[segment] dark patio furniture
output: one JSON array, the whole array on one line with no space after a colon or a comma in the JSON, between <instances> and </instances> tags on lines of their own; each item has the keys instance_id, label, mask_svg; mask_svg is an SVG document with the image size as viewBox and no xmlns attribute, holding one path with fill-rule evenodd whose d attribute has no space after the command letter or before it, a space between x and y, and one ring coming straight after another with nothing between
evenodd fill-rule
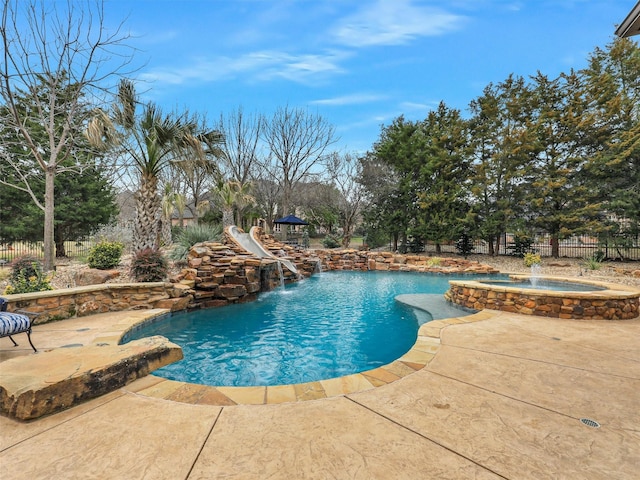
<instances>
[{"instance_id":1,"label":"dark patio furniture","mask_svg":"<svg viewBox=\"0 0 640 480\"><path fill-rule=\"evenodd\" d=\"M11 336L21 333L26 333L30 344L34 351L37 352L37 350L33 344L30 337L31 331L31 319L26 315L19 313L7 312L7 300L0 297L0 338L8 336L15 346L19 346Z\"/></svg>"}]
</instances>

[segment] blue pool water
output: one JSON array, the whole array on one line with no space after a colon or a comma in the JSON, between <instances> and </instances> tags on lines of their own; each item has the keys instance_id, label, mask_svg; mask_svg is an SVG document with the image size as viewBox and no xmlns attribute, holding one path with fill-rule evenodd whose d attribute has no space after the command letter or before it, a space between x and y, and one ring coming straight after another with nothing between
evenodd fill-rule
<instances>
[{"instance_id":1,"label":"blue pool water","mask_svg":"<svg viewBox=\"0 0 640 480\"><path fill-rule=\"evenodd\" d=\"M337 377L364 371L392 362L411 348L417 338L418 322L412 309L393 300L396 295L406 293L444 293L448 288L448 280L470 277L399 272L326 272L260 295L258 301L167 316L132 333L124 341L155 335L163 335L182 347L185 359L153 372L167 379L217 386L262 386L301 383Z\"/></svg>"}]
</instances>

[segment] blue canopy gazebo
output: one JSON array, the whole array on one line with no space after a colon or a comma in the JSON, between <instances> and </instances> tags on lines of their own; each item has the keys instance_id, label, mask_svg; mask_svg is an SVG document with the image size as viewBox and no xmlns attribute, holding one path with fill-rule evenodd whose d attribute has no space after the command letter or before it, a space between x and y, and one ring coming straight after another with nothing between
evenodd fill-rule
<instances>
[{"instance_id":1,"label":"blue canopy gazebo","mask_svg":"<svg viewBox=\"0 0 640 480\"><path fill-rule=\"evenodd\" d=\"M274 224L293 225L295 226L300 225L309 225L307 222L299 218L294 215L289 215L282 218L278 219L274 221Z\"/></svg>"},{"instance_id":2,"label":"blue canopy gazebo","mask_svg":"<svg viewBox=\"0 0 640 480\"><path fill-rule=\"evenodd\" d=\"M296 227L301 226L309 225L307 222L291 214L279 219L274 221L274 225L284 225ZM286 228L285 226L282 239L284 243L292 245L299 245L299 234L293 236L296 238L289 239Z\"/></svg>"}]
</instances>

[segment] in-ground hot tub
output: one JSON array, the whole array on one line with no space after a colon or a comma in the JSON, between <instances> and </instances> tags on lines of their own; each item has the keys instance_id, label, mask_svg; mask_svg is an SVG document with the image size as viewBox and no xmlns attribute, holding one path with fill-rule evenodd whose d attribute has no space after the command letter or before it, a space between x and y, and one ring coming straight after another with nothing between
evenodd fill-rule
<instances>
[{"instance_id":1,"label":"in-ground hot tub","mask_svg":"<svg viewBox=\"0 0 640 480\"><path fill-rule=\"evenodd\" d=\"M571 278L557 277L535 277L536 284L529 275L510 275L508 281L456 280L449 281L450 287L445 294L446 299L464 307L477 310L492 309L522 314L571 319L605 319L610 320L631 319L639 317L640 289L624 285Z\"/></svg>"}]
</instances>

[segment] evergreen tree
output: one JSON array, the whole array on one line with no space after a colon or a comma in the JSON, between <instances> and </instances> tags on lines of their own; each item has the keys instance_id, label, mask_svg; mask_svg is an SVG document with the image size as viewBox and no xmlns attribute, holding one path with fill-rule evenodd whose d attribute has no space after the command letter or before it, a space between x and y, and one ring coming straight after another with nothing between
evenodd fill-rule
<instances>
[{"instance_id":1,"label":"evergreen tree","mask_svg":"<svg viewBox=\"0 0 640 480\"><path fill-rule=\"evenodd\" d=\"M471 188L473 203L473 212L478 233L489 244L489 254L494 255L500 251L500 239L509 228L522 229L520 224L524 214L522 206L523 191L522 186L525 173L530 164L536 145L533 128L531 130L531 90L522 77L510 75L506 80L496 85L490 84L484 90L483 95L472 101L470 105L472 116L470 121L473 156Z\"/></svg>"},{"instance_id":2,"label":"evergreen tree","mask_svg":"<svg viewBox=\"0 0 640 480\"><path fill-rule=\"evenodd\" d=\"M65 256L64 242L91 234L99 226L108 222L117 210L113 188L102 169L97 166L87 141L80 133L80 127L73 123L73 146L60 153L61 158L56 162L57 174L54 178L54 240L56 257ZM0 127L0 136L5 154L10 160L0 165L0 200L3 206L0 224L0 239L5 243L20 240L43 241L42 227L45 217L44 201L46 186L46 176L31 153L23 148L20 135L6 123ZM34 121L29 127L32 140L45 156L49 157L48 133ZM15 102L15 108L23 115L37 107L33 102L33 96L19 96ZM87 110L86 106L78 115L79 119L87 117ZM0 117L8 113L6 107L0 107ZM42 84L42 96L46 96L47 87Z\"/></svg>"},{"instance_id":3,"label":"evergreen tree","mask_svg":"<svg viewBox=\"0 0 640 480\"><path fill-rule=\"evenodd\" d=\"M533 79L536 107L535 129L538 145L538 154L528 179L528 188L525 204L530 206L533 225L549 233L551 239L552 257L559 257L559 239L586 232L595 232L602 227L601 204L587 172L597 147L598 127L595 116L589 111L586 90L581 79L574 71L552 80L540 73Z\"/></svg>"},{"instance_id":4,"label":"evergreen tree","mask_svg":"<svg viewBox=\"0 0 640 480\"><path fill-rule=\"evenodd\" d=\"M114 189L109 179L100 167L93 165L88 165L78 172L68 171L56 176L56 198L54 235L56 248L56 257L65 257L66 253L64 242L70 240L77 240L94 233L99 227L112 221L118 211Z\"/></svg>"},{"instance_id":5,"label":"evergreen tree","mask_svg":"<svg viewBox=\"0 0 640 480\"><path fill-rule=\"evenodd\" d=\"M465 224L465 218L469 207L466 201L468 190L469 166L469 140L466 122L462 119L458 110L450 109L442 101L436 110L429 113L428 117L420 125L420 129L414 134L417 138L413 141L412 170L419 172L415 184L418 212L416 224L412 231L415 237L435 243L438 254L442 243L455 239L460 235Z\"/></svg>"},{"instance_id":6,"label":"evergreen tree","mask_svg":"<svg viewBox=\"0 0 640 480\"><path fill-rule=\"evenodd\" d=\"M419 122L406 121L402 116L395 119L390 126L383 127L380 136L373 149L363 161L363 182L369 193L369 204L363 213L366 229L378 232L383 232L392 238L392 249L397 250L399 241L405 242L410 228L415 225L418 213L416 183L419 177L419 167L413 160L415 153L415 144L418 138Z\"/></svg>"},{"instance_id":7,"label":"evergreen tree","mask_svg":"<svg viewBox=\"0 0 640 480\"><path fill-rule=\"evenodd\" d=\"M636 236L640 229L640 47L634 42L628 39L617 39L603 50L598 48L590 55L588 67L581 72L586 80L592 102L591 106L603 131L599 149L589 173L595 180L603 202L603 208L617 216L615 225L620 227L621 233Z\"/></svg>"}]
</instances>

